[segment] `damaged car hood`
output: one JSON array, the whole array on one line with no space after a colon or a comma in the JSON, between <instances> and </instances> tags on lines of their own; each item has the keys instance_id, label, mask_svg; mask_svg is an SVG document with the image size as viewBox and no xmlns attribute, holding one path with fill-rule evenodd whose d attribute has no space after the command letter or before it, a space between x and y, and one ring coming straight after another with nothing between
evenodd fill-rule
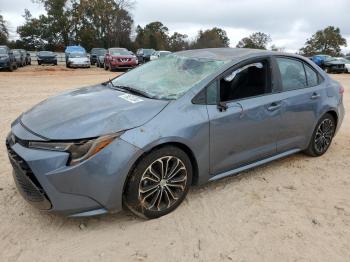
<instances>
[{"instance_id":1,"label":"damaged car hood","mask_svg":"<svg viewBox=\"0 0 350 262\"><path fill-rule=\"evenodd\" d=\"M90 138L134 128L142 125L150 120L160 112L168 103L168 101L150 99L137 96L110 88L107 86L99 85L80 89L62 94L48 99L40 103L27 112L22 115L21 120L22 125L34 133L47 139L56 140L69 140Z\"/></svg>"}]
</instances>

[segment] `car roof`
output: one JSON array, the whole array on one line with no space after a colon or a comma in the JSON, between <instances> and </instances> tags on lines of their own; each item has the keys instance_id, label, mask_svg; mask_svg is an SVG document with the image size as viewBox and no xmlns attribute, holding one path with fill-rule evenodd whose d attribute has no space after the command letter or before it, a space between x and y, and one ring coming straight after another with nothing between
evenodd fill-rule
<instances>
[{"instance_id":1,"label":"car roof","mask_svg":"<svg viewBox=\"0 0 350 262\"><path fill-rule=\"evenodd\" d=\"M279 55L295 57L300 58L301 56L293 54L273 51L256 49L240 48L209 48L207 49L199 49L176 52L176 54L187 57L192 58L203 58L207 59L227 61L228 60L238 60L245 59L251 57L261 56L266 55Z\"/></svg>"}]
</instances>

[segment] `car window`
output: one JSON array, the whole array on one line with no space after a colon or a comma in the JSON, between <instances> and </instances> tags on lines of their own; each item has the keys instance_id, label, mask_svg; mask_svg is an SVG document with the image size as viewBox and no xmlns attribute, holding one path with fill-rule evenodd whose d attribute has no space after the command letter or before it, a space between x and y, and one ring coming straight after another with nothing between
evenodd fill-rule
<instances>
[{"instance_id":1,"label":"car window","mask_svg":"<svg viewBox=\"0 0 350 262\"><path fill-rule=\"evenodd\" d=\"M298 60L294 59L286 58L277 58L277 62L279 70L281 75L282 85L282 90L284 91L288 91L297 89L301 89L307 87L307 83L305 73L304 67L302 62Z\"/></svg>"},{"instance_id":2,"label":"car window","mask_svg":"<svg viewBox=\"0 0 350 262\"><path fill-rule=\"evenodd\" d=\"M210 85L207 86L207 91L206 89L207 94L206 96L207 104L210 105L215 105L217 104L218 88L217 81L215 81L210 84Z\"/></svg>"},{"instance_id":3,"label":"car window","mask_svg":"<svg viewBox=\"0 0 350 262\"><path fill-rule=\"evenodd\" d=\"M267 59L263 61L259 61L259 63L250 63L246 65L239 69L233 78L223 77L220 81L220 101L224 102L258 96L270 93L272 92L271 87L270 80L270 72ZM227 75L230 75L234 72L231 72Z\"/></svg>"},{"instance_id":4,"label":"car window","mask_svg":"<svg viewBox=\"0 0 350 262\"><path fill-rule=\"evenodd\" d=\"M310 87L317 86L319 84L319 80L318 75L309 65L305 64L303 65L305 65L305 69L308 85Z\"/></svg>"}]
</instances>

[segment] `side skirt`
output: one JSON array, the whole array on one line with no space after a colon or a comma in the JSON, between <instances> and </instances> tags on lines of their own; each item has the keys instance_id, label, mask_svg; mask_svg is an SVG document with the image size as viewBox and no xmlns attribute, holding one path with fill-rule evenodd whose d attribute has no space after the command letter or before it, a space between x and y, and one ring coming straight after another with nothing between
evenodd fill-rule
<instances>
[{"instance_id":1,"label":"side skirt","mask_svg":"<svg viewBox=\"0 0 350 262\"><path fill-rule=\"evenodd\" d=\"M274 156L255 162L251 164L246 165L242 167L221 173L209 179L209 181L213 181L229 176L235 175L239 173L259 166L278 159L283 158L301 151L300 149L293 149Z\"/></svg>"}]
</instances>

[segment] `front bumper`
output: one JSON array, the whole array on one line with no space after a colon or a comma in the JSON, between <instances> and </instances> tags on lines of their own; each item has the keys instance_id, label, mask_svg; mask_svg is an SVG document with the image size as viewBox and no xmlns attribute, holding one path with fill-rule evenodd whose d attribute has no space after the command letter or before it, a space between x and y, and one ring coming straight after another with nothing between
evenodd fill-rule
<instances>
[{"instance_id":1,"label":"front bumper","mask_svg":"<svg viewBox=\"0 0 350 262\"><path fill-rule=\"evenodd\" d=\"M123 68L128 69L136 67L137 65L136 61L120 62L115 61L111 61L110 64L110 65L112 68L113 69L119 69Z\"/></svg>"},{"instance_id":2,"label":"front bumper","mask_svg":"<svg viewBox=\"0 0 350 262\"><path fill-rule=\"evenodd\" d=\"M69 67L76 68L86 68L90 67L90 63L83 64L81 63L79 64L73 63L68 64L71 66Z\"/></svg>"},{"instance_id":3,"label":"front bumper","mask_svg":"<svg viewBox=\"0 0 350 262\"><path fill-rule=\"evenodd\" d=\"M7 60L0 60L0 69L2 69L9 68L9 61Z\"/></svg>"},{"instance_id":4,"label":"front bumper","mask_svg":"<svg viewBox=\"0 0 350 262\"><path fill-rule=\"evenodd\" d=\"M57 60L55 59L38 59L37 61L41 63L42 64L56 64L57 62Z\"/></svg>"},{"instance_id":5,"label":"front bumper","mask_svg":"<svg viewBox=\"0 0 350 262\"><path fill-rule=\"evenodd\" d=\"M346 68L344 67L341 68L333 66L334 67L329 67L329 68L331 72L340 73L345 73L346 72Z\"/></svg>"},{"instance_id":6,"label":"front bumper","mask_svg":"<svg viewBox=\"0 0 350 262\"><path fill-rule=\"evenodd\" d=\"M31 204L39 209L48 211L53 213L71 216L85 216L99 214L107 212L116 212L122 210L122 198L124 183L133 164L142 153L138 148L128 143L121 139L117 139L107 147L89 159L75 166L67 166L67 162L69 157L69 153L44 150L32 149L25 146L25 139L29 137L33 139L33 134L23 128L19 122L12 127L12 137L8 137L6 144L8 149L9 157L14 170L14 178L18 189L23 197Z\"/></svg>"}]
</instances>

